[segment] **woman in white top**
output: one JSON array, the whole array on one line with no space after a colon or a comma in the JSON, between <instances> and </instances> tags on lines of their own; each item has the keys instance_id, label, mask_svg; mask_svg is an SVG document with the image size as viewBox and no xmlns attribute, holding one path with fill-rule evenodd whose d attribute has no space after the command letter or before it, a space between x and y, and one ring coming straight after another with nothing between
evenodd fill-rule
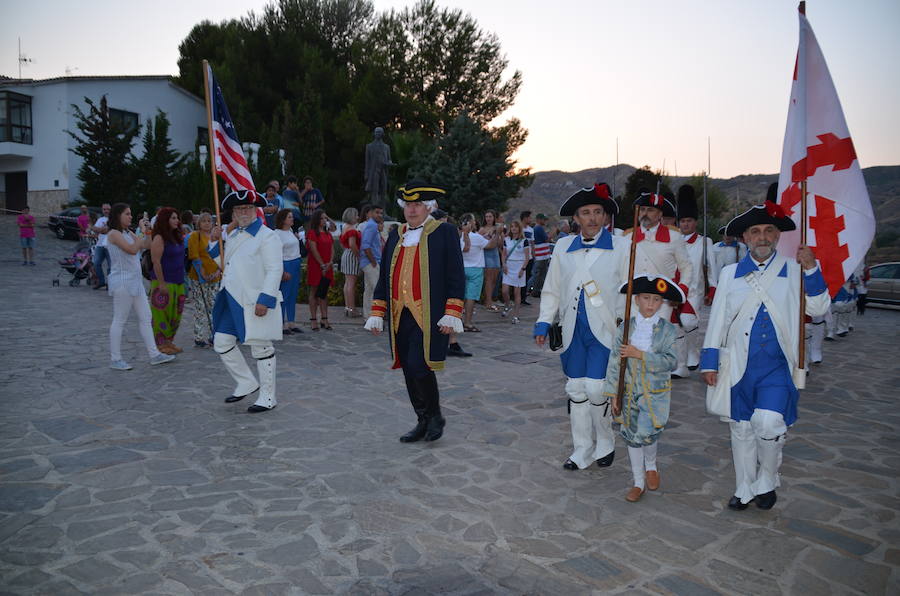
<instances>
[{"instance_id":1,"label":"woman in white top","mask_svg":"<svg viewBox=\"0 0 900 596\"><path fill-rule=\"evenodd\" d=\"M463 325L466 332L477 332L481 331L473 324L474 304L481 296L484 277L485 260L484 249L489 248L496 245L496 240L489 240L476 232L478 225L476 217L471 213L466 213L460 219L460 245L462 252L466 280Z\"/></svg>"},{"instance_id":2,"label":"woman in white top","mask_svg":"<svg viewBox=\"0 0 900 596\"><path fill-rule=\"evenodd\" d=\"M137 313L140 333L149 355L151 365L161 364L173 360L175 356L161 353L156 346L151 323L151 313L142 279L140 256L141 250L149 250L151 242L149 222L144 218L139 222L143 237L138 239L130 230L132 219L131 209L126 203L116 203L111 209L108 222L107 248L110 260L110 271L107 278L109 294L113 297L113 315L110 327L109 337L111 361L110 367L115 370L128 370L132 368L121 356L121 341L123 328L133 307Z\"/></svg>"},{"instance_id":3,"label":"woman in white top","mask_svg":"<svg viewBox=\"0 0 900 596\"><path fill-rule=\"evenodd\" d=\"M295 325L295 315L297 299L299 291L301 264L300 240L296 233L292 231L294 220L293 211L289 209L282 209L275 215L275 231L282 244L283 264L283 272L280 290L282 294L283 330L285 334L301 334L302 330Z\"/></svg>"},{"instance_id":4,"label":"woman in white top","mask_svg":"<svg viewBox=\"0 0 900 596\"><path fill-rule=\"evenodd\" d=\"M507 305L501 316L506 316L509 310L513 310L512 324L519 323L519 307L521 299L521 288L525 286L526 278L526 267L531 258L531 249L529 241L524 235L521 223L517 219L510 222L509 235L505 240L502 252L502 260L503 282L502 291L503 301ZM511 287L513 289L514 301L511 306L509 296Z\"/></svg>"}]
</instances>

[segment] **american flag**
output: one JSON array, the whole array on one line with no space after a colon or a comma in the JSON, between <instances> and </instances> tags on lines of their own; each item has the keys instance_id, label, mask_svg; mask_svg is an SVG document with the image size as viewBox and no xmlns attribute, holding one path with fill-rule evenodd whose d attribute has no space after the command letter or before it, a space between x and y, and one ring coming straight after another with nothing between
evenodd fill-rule
<instances>
[{"instance_id":1,"label":"american flag","mask_svg":"<svg viewBox=\"0 0 900 596\"><path fill-rule=\"evenodd\" d=\"M207 73L212 106L212 120L215 166L217 174L234 190L255 190L252 178L237 135L220 87L212 72L211 67L207 67Z\"/></svg>"}]
</instances>

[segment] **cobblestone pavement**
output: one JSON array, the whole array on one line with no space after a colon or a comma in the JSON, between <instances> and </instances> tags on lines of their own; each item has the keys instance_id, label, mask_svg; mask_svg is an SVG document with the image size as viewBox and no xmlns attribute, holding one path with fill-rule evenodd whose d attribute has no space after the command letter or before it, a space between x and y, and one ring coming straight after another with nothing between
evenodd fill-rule
<instances>
[{"instance_id":1,"label":"cobblestone pavement","mask_svg":"<svg viewBox=\"0 0 900 596\"><path fill-rule=\"evenodd\" d=\"M214 353L190 347L190 316L184 322L176 342L186 348L175 363L149 368L132 319L126 329L125 356L136 368L126 373L108 369L107 328L112 306L108 295L83 287L50 287L57 261L75 246L39 230L37 268L21 267L12 217L0 217L2 328L2 417L0 434L0 592L19 594L685 594L900 594L900 482L897 343L900 312L871 308L849 337L827 345L826 363L815 368L784 453L783 482L775 509L733 512L723 506L734 488L727 427L705 413L699 377L675 382L671 420L660 446L661 489L633 505L623 500L631 477L622 441L612 468L569 472L561 469L571 444L558 357L531 344L529 335L537 307L526 308L519 327L482 310L475 319L484 332L460 338L476 357L451 360L439 379L448 424L444 438L433 444L401 444L396 439L414 423L399 371L389 371L386 340L369 335L334 309L335 330L293 336L278 344L278 409L264 415L245 414L246 403L223 404L232 387Z\"/></svg>"}]
</instances>

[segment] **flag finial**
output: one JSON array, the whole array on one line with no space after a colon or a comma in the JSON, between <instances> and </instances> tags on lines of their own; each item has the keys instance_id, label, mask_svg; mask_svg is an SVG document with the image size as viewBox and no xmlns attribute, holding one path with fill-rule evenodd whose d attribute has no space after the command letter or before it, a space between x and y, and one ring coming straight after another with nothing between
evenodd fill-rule
<instances>
[{"instance_id":1,"label":"flag finial","mask_svg":"<svg viewBox=\"0 0 900 596\"><path fill-rule=\"evenodd\" d=\"M806 14L805 10L806 4L805 0L801 0L798 7L799 12L804 15Z\"/></svg>"}]
</instances>

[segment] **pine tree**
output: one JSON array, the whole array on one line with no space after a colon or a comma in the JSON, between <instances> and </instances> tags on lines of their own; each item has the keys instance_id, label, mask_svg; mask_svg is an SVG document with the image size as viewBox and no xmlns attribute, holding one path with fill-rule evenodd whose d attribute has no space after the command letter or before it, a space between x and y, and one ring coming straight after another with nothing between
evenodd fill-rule
<instances>
[{"instance_id":1,"label":"pine tree","mask_svg":"<svg viewBox=\"0 0 900 596\"><path fill-rule=\"evenodd\" d=\"M505 210L509 199L517 195L521 189L531 184L533 177L528 169L517 170L510 156L524 140L527 133L519 126L516 120L504 127L493 129L486 128L463 112L451 122L446 133L438 137L425 152L419 152L413 159L409 169L410 177L421 176L431 182L447 189L447 198L440 203L441 208L456 216L469 211L480 213L488 209Z\"/></svg>"},{"instance_id":2,"label":"pine tree","mask_svg":"<svg viewBox=\"0 0 900 596\"><path fill-rule=\"evenodd\" d=\"M72 104L76 125L80 134L65 130L77 143L71 151L84 160L76 176L83 183L82 196L88 204L93 205L123 201L128 197L133 181L133 171L130 165L130 156L134 139L139 132L139 127L131 129L121 122L111 120L106 98L104 94L98 107L89 97L83 98L88 107L87 115L78 105Z\"/></svg>"},{"instance_id":3,"label":"pine tree","mask_svg":"<svg viewBox=\"0 0 900 596\"><path fill-rule=\"evenodd\" d=\"M132 200L136 209L150 211L157 206L171 206L180 209L187 208L190 203L190 197L179 196L174 190L175 180L181 167L184 157L172 150L168 132L170 124L164 111L158 110L153 120L147 119L142 140L143 146L143 155L139 158L131 158L135 179L134 189Z\"/></svg>"}]
</instances>

